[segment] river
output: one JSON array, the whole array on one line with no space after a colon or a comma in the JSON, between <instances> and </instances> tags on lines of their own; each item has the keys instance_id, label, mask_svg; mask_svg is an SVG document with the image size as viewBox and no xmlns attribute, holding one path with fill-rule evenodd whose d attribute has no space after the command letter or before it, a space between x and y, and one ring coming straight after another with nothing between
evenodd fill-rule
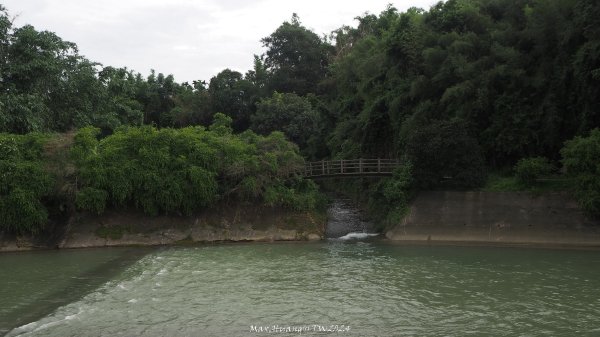
<instances>
[{"instance_id":1,"label":"river","mask_svg":"<svg viewBox=\"0 0 600 337\"><path fill-rule=\"evenodd\" d=\"M484 247L410 246L389 243L374 237L342 235L346 239L331 239L316 243L249 243L160 248L106 248L8 254L0 254L0 335L15 336L223 336L313 335L356 336L514 336L519 335L600 336L600 251L590 251Z\"/></svg>"}]
</instances>

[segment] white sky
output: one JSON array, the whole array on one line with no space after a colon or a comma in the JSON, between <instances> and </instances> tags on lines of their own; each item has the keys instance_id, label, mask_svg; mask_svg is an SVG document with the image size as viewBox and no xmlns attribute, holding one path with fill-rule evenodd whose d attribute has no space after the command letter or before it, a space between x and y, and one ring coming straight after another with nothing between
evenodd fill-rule
<instances>
[{"instance_id":1,"label":"white sky","mask_svg":"<svg viewBox=\"0 0 600 337\"><path fill-rule=\"evenodd\" d=\"M16 15L15 26L31 24L38 30L48 30L54 32L63 39L77 44L81 55L106 66L127 67L148 76L151 68L166 74L173 74L178 82L197 80L208 80L222 70L228 68L244 73L252 67L254 54L264 53L260 39L269 35L284 21L289 21L294 12L298 14L303 25L322 36L344 25L357 26L354 18L367 12L378 14L390 3L402 12L412 6L427 9L438 0L371 0L365 1L345 0L121 0L0 0L12 16Z\"/></svg>"}]
</instances>

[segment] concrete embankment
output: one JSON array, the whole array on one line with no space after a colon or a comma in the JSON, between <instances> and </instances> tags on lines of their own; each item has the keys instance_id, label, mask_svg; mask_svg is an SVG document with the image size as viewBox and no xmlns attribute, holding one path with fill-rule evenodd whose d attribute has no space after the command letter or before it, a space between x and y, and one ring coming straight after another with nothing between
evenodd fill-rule
<instances>
[{"instance_id":1,"label":"concrete embankment","mask_svg":"<svg viewBox=\"0 0 600 337\"><path fill-rule=\"evenodd\" d=\"M389 240L409 242L452 243L530 244L537 245L600 247L600 222L587 217L574 200L566 194L556 193L534 196L524 192L478 192L436 191L432 192L421 192L411 205L408 213L401 223L395 226L385 234Z\"/></svg>"},{"instance_id":2,"label":"concrete embankment","mask_svg":"<svg viewBox=\"0 0 600 337\"><path fill-rule=\"evenodd\" d=\"M107 211L100 216L87 213L80 213L73 215L60 238L53 243L49 243L38 237L0 235L0 251L13 251L55 248L72 248L141 245L145 246L158 245L187 244L199 242L272 241L292 241L319 240L324 236L326 215L315 212L301 212L250 205L224 205L190 216L149 216L137 211Z\"/></svg>"}]
</instances>

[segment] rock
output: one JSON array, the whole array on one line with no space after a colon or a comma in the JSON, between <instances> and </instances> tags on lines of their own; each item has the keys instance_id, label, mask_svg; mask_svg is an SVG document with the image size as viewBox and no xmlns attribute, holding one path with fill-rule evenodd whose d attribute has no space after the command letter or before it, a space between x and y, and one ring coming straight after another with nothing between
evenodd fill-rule
<instances>
[{"instance_id":1,"label":"rock","mask_svg":"<svg viewBox=\"0 0 600 337\"><path fill-rule=\"evenodd\" d=\"M308 241L318 241L322 239L321 236L315 233L311 233L306 236L306 237Z\"/></svg>"}]
</instances>

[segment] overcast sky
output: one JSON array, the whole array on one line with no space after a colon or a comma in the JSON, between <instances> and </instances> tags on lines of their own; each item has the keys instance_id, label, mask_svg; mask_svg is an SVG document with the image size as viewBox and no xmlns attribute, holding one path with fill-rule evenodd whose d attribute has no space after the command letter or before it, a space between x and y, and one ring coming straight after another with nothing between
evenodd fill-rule
<instances>
[{"instance_id":1,"label":"overcast sky","mask_svg":"<svg viewBox=\"0 0 600 337\"><path fill-rule=\"evenodd\" d=\"M15 25L32 24L36 29L53 31L63 39L77 44L81 55L106 66L127 67L145 75L152 69L167 74L173 74L178 82L209 79L226 67L243 73L252 68L253 55L264 53L260 39L271 34L283 21L289 20L294 12L298 14L302 23L319 35L327 34L343 25L357 26L354 17L367 13L379 14L390 3L401 11L411 7L429 8L437 0L405 0L401 1L379 0L357 1L349 0L131 0L0 0L13 16L17 16Z\"/></svg>"}]
</instances>

